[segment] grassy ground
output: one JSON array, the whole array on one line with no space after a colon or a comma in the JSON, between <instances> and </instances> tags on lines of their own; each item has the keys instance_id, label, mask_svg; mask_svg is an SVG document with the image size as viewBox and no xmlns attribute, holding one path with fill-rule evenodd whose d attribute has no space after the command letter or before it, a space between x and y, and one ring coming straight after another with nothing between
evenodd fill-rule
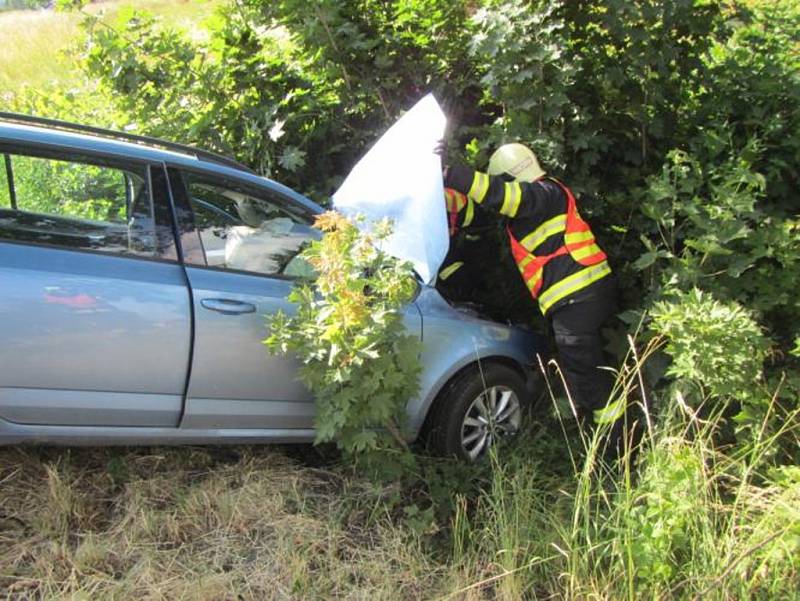
<instances>
[{"instance_id":1,"label":"grassy ground","mask_svg":"<svg viewBox=\"0 0 800 601\"><path fill-rule=\"evenodd\" d=\"M414 537L391 525L375 502L382 494L365 483L343 477L334 470L315 468L293 459L278 447L251 447L212 449L0 449L0 594L11 598L128 599L415 599L435 597L442 569L420 549Z\"/></svg>"},{"instance_id":2,"label":"grassy ground","mask_svg":"<svg viewBox=\"0 0 800 601\"><path fill-rule=\"evenodd\" d=\"M480 466L454 471L436 483L441 512L416 511L422 496L394 485L377 486L333 464L321 465L309 447L160 448L142 449L0 448L0 597L11 599L414 599L501 600L536 599L795 599L800 586L800 472L795 468L771 475L763 470L773 452L774 435L798 434L797 412L787 415L786 427L756 443L748 457L732 457L718 451L711 442L722 418L702 419L680 408L645 435L636 469L603 461L600 437L584 438L574 425L546 419L531 425L520 442Z\"/></svg>"},{"instance_id":3,"label":"grassy ground","mask_svg":"<svg viewBox=\"0 0 800 601\"><path fill-rule=\"evenodd\" d=\"M81 15L75 13L41 10L0 12L0 93L16 91L25 85L38 88L50 83L56 83L68 87L81 76L66 53L79 37ZM85 10L106 16L108 22L112 22L121 9L129 6L149 10L177 27L200 31L198 25L218 7L224 4L224 0L115 0L87 6Z\"/></svg>"}]
</instances>

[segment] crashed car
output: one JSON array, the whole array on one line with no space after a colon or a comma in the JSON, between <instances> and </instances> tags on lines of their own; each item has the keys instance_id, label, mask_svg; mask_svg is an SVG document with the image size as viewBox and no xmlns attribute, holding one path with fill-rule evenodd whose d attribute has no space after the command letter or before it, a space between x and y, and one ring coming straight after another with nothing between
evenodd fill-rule
<instances>
[{"instance_id":1,"label":"crashed car","mask_svg":"<svg viewBox=\"0 0 800 601\"><path fill-rule=\"evenodd\" d=\"M254 173L228 158L174 143L63 122L3 113L0 117L0 409L0 444L35 443L72 445L305 442L314 440L312 396L295 377L296 363L289 357L269 356L262 343L266 335L264 315L293 308L285 297L307 268L297 256L307 241L320 235L310 224L322 208L297 192ZM415 300L404 310L405 327L423 341L421 392L407 404L409 440L425 434L436 451L469 459L480 457L499 437L518 431L522 410L533 394L537 381L532 365L543 340L528 330L487 320L475 311L456 308L432 285L421 281Z\"/></svg>"}]
</instances>

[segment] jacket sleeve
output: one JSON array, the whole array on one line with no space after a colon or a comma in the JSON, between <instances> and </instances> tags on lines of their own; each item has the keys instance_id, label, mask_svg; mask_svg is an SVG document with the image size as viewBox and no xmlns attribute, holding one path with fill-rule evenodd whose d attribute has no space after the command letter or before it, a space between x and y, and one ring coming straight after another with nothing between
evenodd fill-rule
<instances>
[{"instance_id":1,"label":"jacket sleeve","mask_svg":"<svg viewBox=\"0 0 800 601\"><path fill-rule=\"evenodd\" d=\"M466 228L473 222L474 216L474 202L465 194L451 188L445 188L445 200L448 217L448 226L451 237L461 228Z\"/></svg>"},{"instance_id":2,"label":"jacket sleeve","mask_svg":"<svg viewBox=\"0 0 800 601\"><path fill-rule=\"evenodd\" d=\"M537 183L506 182L502 177L492 176L472 169L463 165L454 165L448 168L445 186L456 190L465 194L476 203L490 210L511 218L516 217L523 199L530 208L541 202L545 202L547 193L541 185Z\"/></svg>"}]
</instances>

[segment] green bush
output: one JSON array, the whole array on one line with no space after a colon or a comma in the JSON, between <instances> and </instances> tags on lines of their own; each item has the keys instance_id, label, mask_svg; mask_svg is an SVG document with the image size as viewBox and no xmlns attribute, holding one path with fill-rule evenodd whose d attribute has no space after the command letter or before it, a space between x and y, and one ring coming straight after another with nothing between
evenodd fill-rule
<instances>
[{"instance_id":1,"label":"green bush","mask_svg":"<svg viewBox=\"0 0 800 601\"><path fill-rule=\"evenodd\" d=\"M400 467L410 459L405 441L406 404L418 390L420 339L406 332L403 322L403 310L416 293L418 285L410 265L380 251L380 242L390 234L391 226L386 222L374 224L373 234L363 234L353 222L332 211L318 217L316 224L325 233L320 241L314 241L302 254L318 275L312 282L300 283L288 297L296 306L296 313L290 317L280 311L269 318L270 335L265 342L271 352L296 356L300 361L299 377L314 394L316 442L335 442L345 453L371 461L377 467ZM402 457L394 456L389 462L372 461L388 450L405 451Z\"/></svg>"},{"instance_id":2,"label":"green bush","mask_svg":"<svg viewBox=\"0 0 800 601\"><path fill-rule=\"evenodd\" d=\"M143 12L123 11L115 28L105 27L99 19L89 16L84 20L88 37L83 56L87 75L100 81L105 92L144 133L195 143L231 155L261 172L320 200L323 204L379 130L387 127L431 85L453 98L464 92L469 73L465 38L460 26L466 19L462 4L430 0L398 3L390 7L378 2L358 3L316 2L312 11L306 2L263 3L237 0L234 8L210 23L210 41L198 44L185 32L170 29Z\"/></svg>"},{"instance_id":3,"label":"green bush","mask_svg":"<svg viewBox=\"0 0 800 601\"><path fill-rule=\"evenodd\" d=\"M578 2L485 0L481 2L422 0L324 2L313 5L293 0L270 3L240 0L212 22L209 40L199 42L138 12L127 12L111 30L88 16L84 67L141 131L196 143L231 154L263 172L324 202L363 151L397 116L427 91L435 91L450 116L454 148L481 166L491 148L505 140L527 141L543 156L547 168L582 194L581 203L618 271L629 308L655 301L670 281L684 289L696 287L753 308L784 352L799 331L800 303L792 290L798 278L797 247L800 242L795 173L800 151L800 95L797 52L800 12L791 1L734 5L714 1Z\"/></svg>"},{"instance_id":4,"label":"green bush","mask_svg":"<svg viewBox=\"0 0 800 601\"><path fill-rule=\"evenodd\" d=\"M695 289L687 293L676 293L671 300L658 303L652 309L653 329L667 339L666 351L672 359L667 374L697 387L700 392L696 399L698 403L710 398L738 398L744 400L762 400L758 384L762 377L762 366L768 348L768 344L759 327L748 313L735 303L720 303L708 294Z\"/></svg>"}]
</instances>

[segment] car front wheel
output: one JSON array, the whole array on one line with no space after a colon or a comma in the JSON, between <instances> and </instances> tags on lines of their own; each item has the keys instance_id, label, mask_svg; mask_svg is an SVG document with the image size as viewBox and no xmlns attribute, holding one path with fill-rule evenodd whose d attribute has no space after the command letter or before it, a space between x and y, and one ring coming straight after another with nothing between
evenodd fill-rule
<instances>
[{"instance_id":1,"label":"car front wheel","mask_svg":"<svg viewBox=\"0 0 800 601\"><path fill-rule=\"evenodd\" d=\"M511 368L501 364L489 363L469 369L457 376L437 398L429 416L428 443L431 450L440 455L457 457L471 462L480 459L498 440L516 435L520 427L523 408L527 400L526 385L521 375Z\"/></svg>"}]
</instances>

